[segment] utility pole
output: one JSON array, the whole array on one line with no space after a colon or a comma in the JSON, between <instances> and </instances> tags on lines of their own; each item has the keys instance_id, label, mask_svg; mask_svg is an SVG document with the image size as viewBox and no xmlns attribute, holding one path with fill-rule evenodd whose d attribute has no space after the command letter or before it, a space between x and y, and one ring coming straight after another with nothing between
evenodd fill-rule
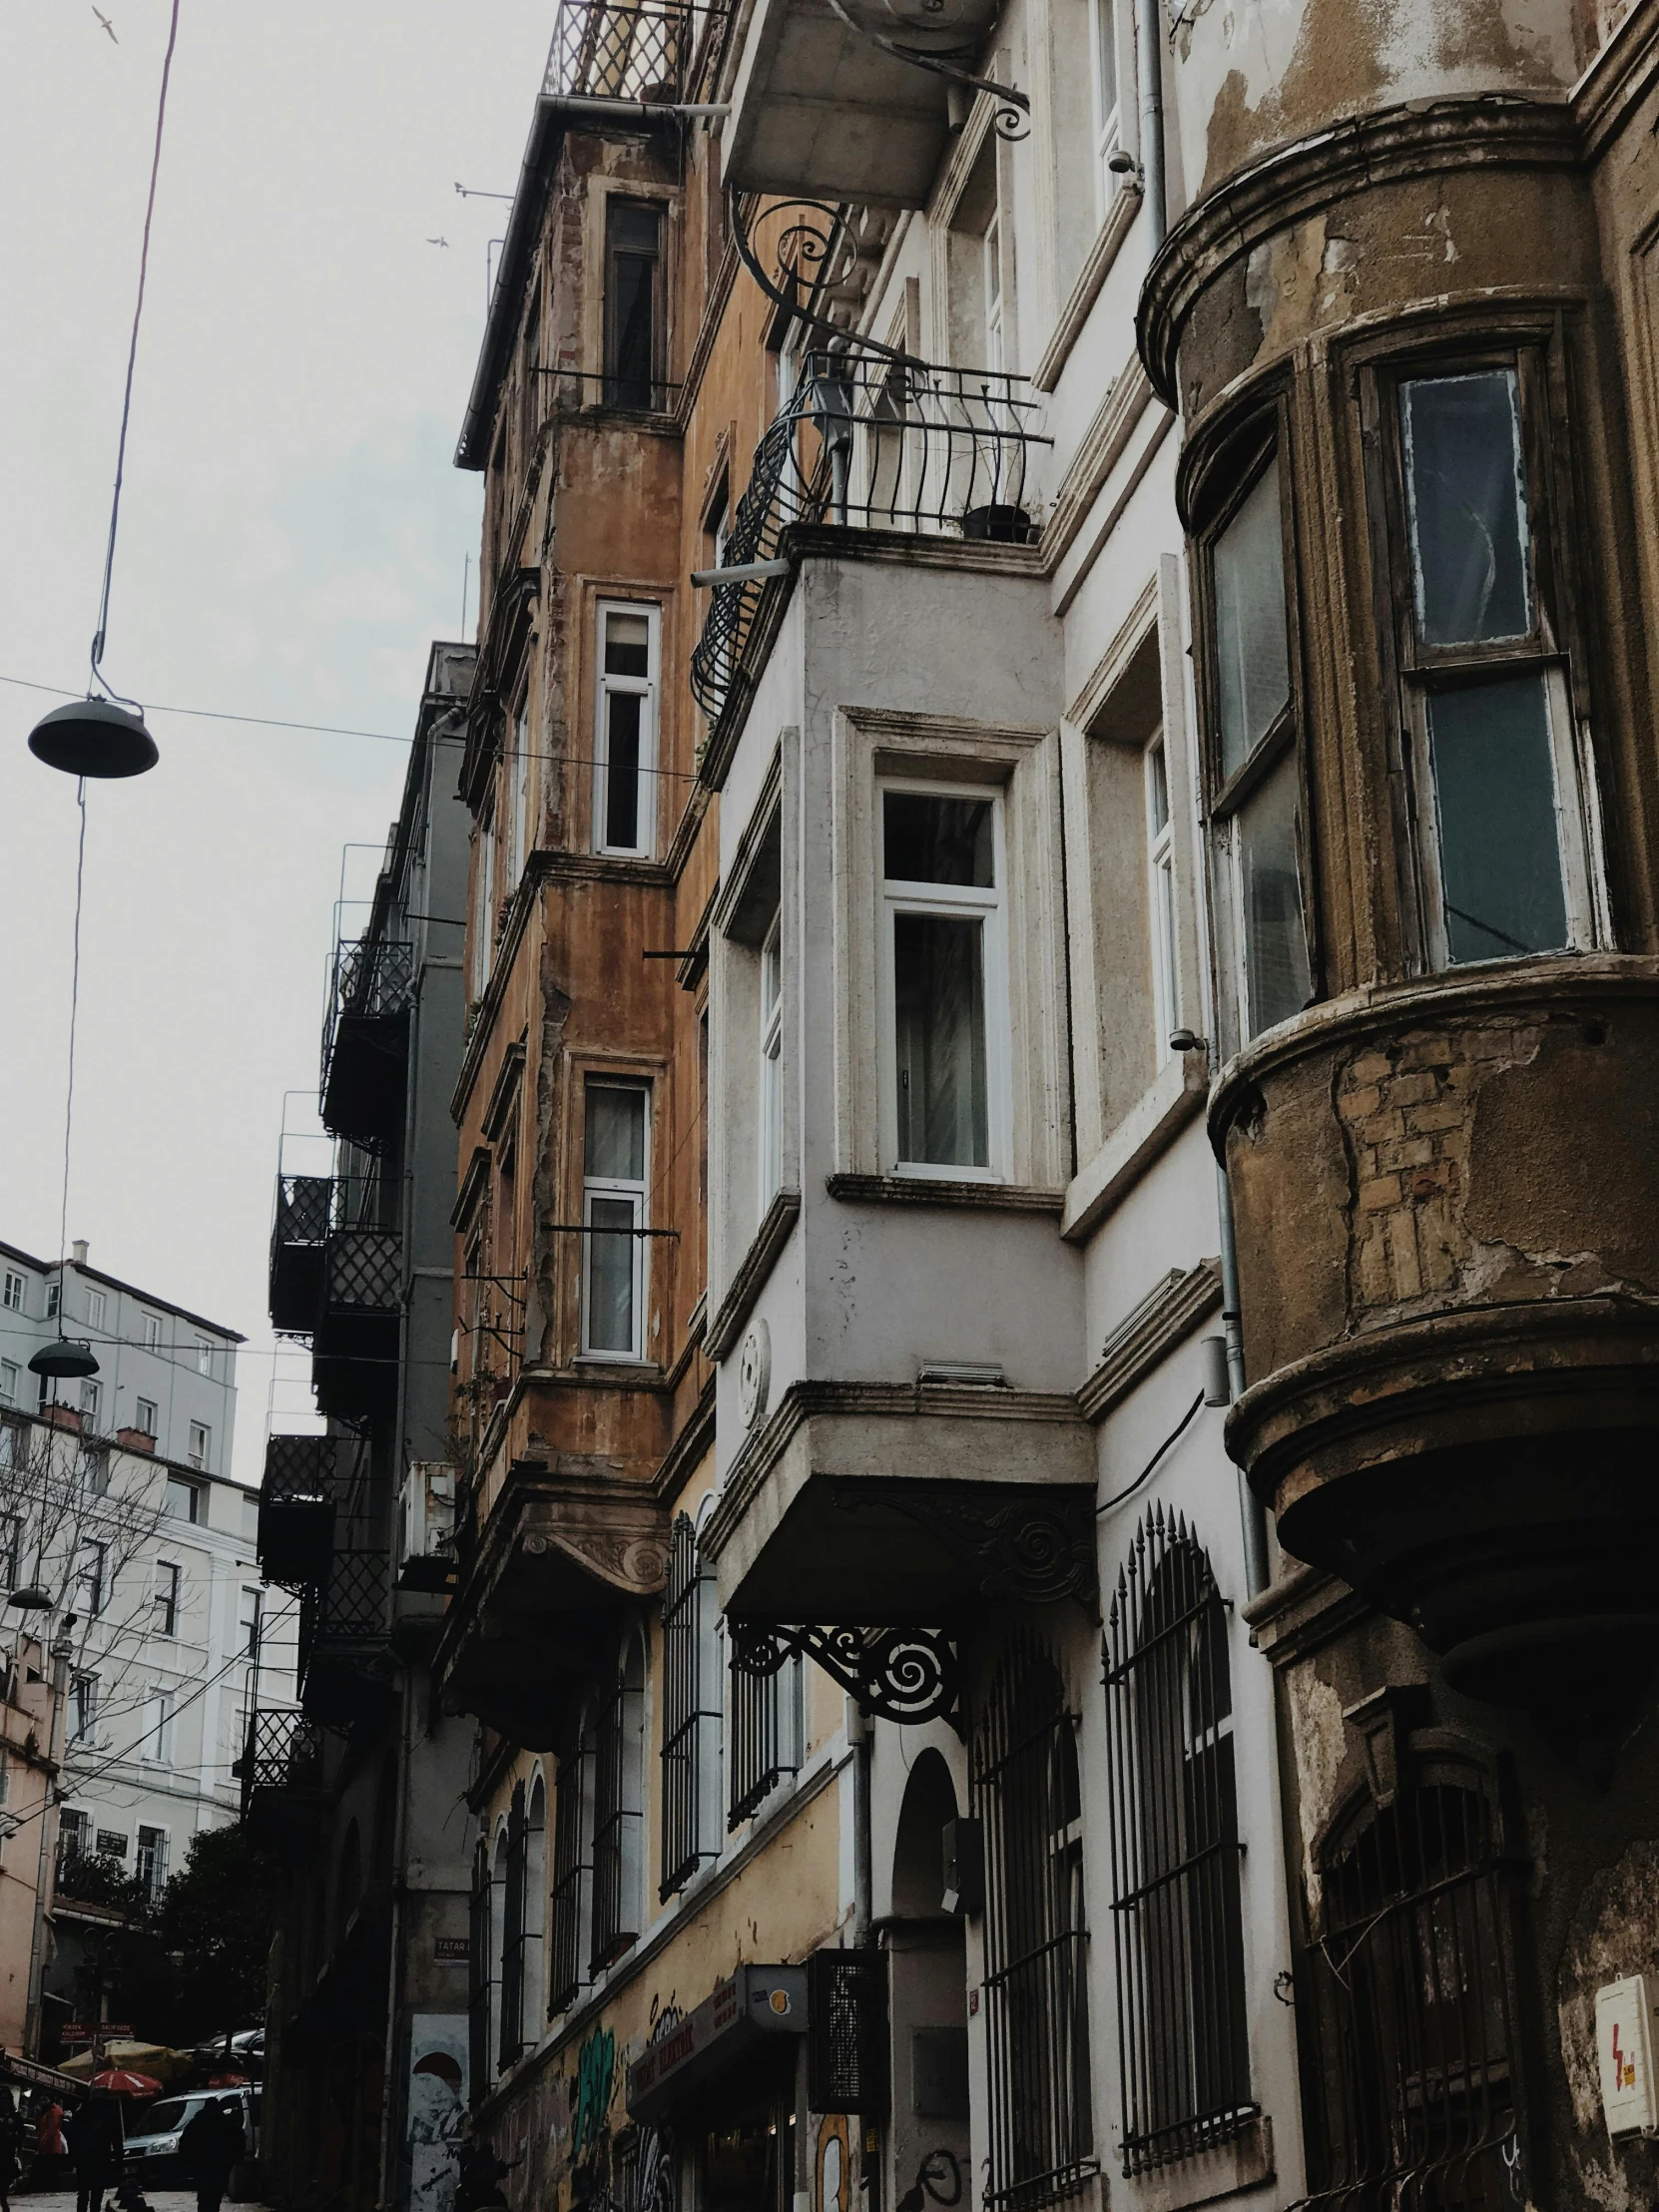
<instances>
[{"instance_id":1,"label":"utility pole","mask_svg":"<svg viewBox=\"0 0 1659 2212\"><path fill-rule=\"evenodd\" d=\"M66 1614L51 1641L51 1696L48 1749L42 1809L36 1892L34 1905L24 2041L28 2055L39 2058L46 1906L54 1837L57 1779L62 1763L65 1702L76 1615Z\"/></svg>"}]
</instances>

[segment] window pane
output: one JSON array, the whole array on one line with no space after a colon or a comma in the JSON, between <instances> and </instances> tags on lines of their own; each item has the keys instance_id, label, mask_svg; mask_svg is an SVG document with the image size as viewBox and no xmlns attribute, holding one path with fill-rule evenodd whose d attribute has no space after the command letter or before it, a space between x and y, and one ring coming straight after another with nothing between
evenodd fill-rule
<instances>
[{"instance_id":1,"label":"window pane","mask_svg":"<svg viewBox=\"0 0 1659 2212\"><path fill-rule=\"evenodd\" d=\"M588 1237L588 1342L592 1350L630 1354L635 1348L633 1283L636 1239L631 1235L605 1234ZM632 1200L595 1197L589 1201L589 1221L591 1228L610 1231L634 1228L635 1212Z\"/></svg>"},{"instance_id":2,"label":"window pane","mask_svg":"<svg viewBox=\"0 0 1659 2212\"><path fill-rule=\"evenodd\" d=\"M1245 1031L1251 1037L1303 1010L1311 994L1311 977L1297 863L1296 823L1297 790L1295 754L1289 753L1237 817L1247 999Z\"/></svg>"},{"instance_id":3,"label":"window pane","mask_svg":"<svg viewBox=\"0 0 1659 2212\"><path fill-rule=\"evenodd\" d=\"M648 408L653 399L655 256L617 251L612 257L612 357L607 399L616 406Z\"/></svg>"},{"instance_id":4,"label":"window pane","mask_svg":"<svg viewBox=\"0 0 1659 2212\"><path fill-rule=\"evenodd\" d=\"M983 1167L989 1165L982 923L977 919L899 913L893 916L898 1158L906 1162Z\"/></svg>"},{"instance_id":5,"label":"window pane","mask_svg":"<svg viewBox=\"0 0 1659 2212\"><path fill-rule=\"evenodd\" d=\"M1169 820L1169 799L1167 765L1164 746L1160 743L1149 749L1148 760L1150 807L1154 834L1160 832L1167 827Z\"/></svg>"},{"instance_id":6,"label":"window pane","mask_svg":"<svg viewBox=\"0 0 1659 2212\"><path fill-rule=\"evenodd\" d=\"M635 1182L644 1178L644 1091L590 1083L586 1096L585 1166L588 1175Z\"/></svg>"},{"instance_id":7,"label":"window pane","mask_svg":"<svg viewBox=\"0 0 1659 2212\"><path fill-rule=\"evenodd\" d=\"M1214 546L1213 572L1223 777L1231 777L1245 762L1287 704L1290 694L1279 470L1275 460L1255 486Z\"/></svg>"},{"instance_id":8,"label":"window pane","mask_svg":"<svg viewBox=\"0 0 1659 2212\"><path fill-rule=\"evenodd\" d=\"M1116 110L1118 101L1115 7L1112 0L1097 0L1096 16L1097 32L1099 122L1103 126Z\"/></svg>"},{"instance_id":9,"label":"window pane","mask_svg":"<svg viewBox=\"0 0 1659 2212\"><path fill-rule=\"evenodd\" d=\"M1413 380L1402 386L1401 402L1416 618L1424 642L1437 645L1478 642L1525 635L1533 628L1515 371L1500 369L1462 376Z\"/></svg>"},{"instance_id":10,"label":"window pane","mask_svg":"<svg viewBox=\"0 0 1659 2212\"><path fill-rule=\"evenodd\" d=\"M644 678L649 676L650 619L645 613L609 612L606 617L604 665L607 673Z\"/></svg>"},{"instance_id":11,"label":"window pane","mask_svg":"<svg viewBox=\"0 0 1659 2212\"><path fill-rule=\"evenodd\" d=\"M989 888L995 884L991 802L892 792L883 794L883 874L890 880L940 883Z\"/></svg>"},{"instance_id":12,"label":"window pane","mask_svg":"<svg viewBox=\"0 0 1659 2212\"><path fill-rule=\"evenodd\" d=\"M639 845L641 740L644 698L638 693L612 693L607 700L607 760L604 842L611 847L634 848Z\"/></svg>"},{"instance_id":13,"label":"window pane","mask_svg":"<svg viewBox=\"0 0 1659 2212\"><path fill-rule=\"evenodd\" d=\"M1441 877L1449 955L1453 963L1489 959L1563 947L1568 934L1557 827L1545 679L1538 672L1436 694L1429 701L1430 749L1437 797Z\"/></svg>"}]
</instances>

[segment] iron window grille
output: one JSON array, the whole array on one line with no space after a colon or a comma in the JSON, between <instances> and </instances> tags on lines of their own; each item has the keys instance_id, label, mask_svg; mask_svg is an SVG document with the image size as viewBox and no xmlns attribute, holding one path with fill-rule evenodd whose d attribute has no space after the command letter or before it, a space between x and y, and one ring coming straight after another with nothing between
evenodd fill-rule
<instances>
[{"instance_id":1,"label":"iron window grille","mask_svg":"<svg viewBox=\"0 0 1659 2212\"><path fill-rule=\"evenodd\" d=\"M1516 2104L1511 1988L1513 1974L1505 1860L1483 1779L1462 1762L1446 1761L1382 1808L1366 1800L1321 1852L1322 1930L1311 1958L1310 1993L1315 2052L1310 2153L1322 2185L1301 2202L1308 2212L1373 2212L1403 2203L1443 2212L1494 2212L1525 2199Z\"/></svg>"},{"instance_id":2,"label":"iron window grille","mask_svg":"<svg viewBox=\"0 0 1659 2212\"><path fill-rule=\"evenodd\" d=\"M734 1830L758 1809L786 1777L798 1772L803 1762L804 1712L803 1664L800 1654L793 1651L771 1675L754 1675L731 1664L732 1748L728 1830Z\"/></svg>"},{"instance_id":3,"label":"iron window grille","mask_svg":"<svg viewBox=\"0 0 1659 2212\"><path fill-rule=\"evenodd\" d=\"M719 1856L719 1812L723 1733L721 1639L714 1573L699 1556L693 1520L682 1512L674 1524L662 1615L664 1635L664 1707L662 1764L663 1849L660 1894L664 1900L682 1890L702 1866Z\"/></svg>"},{"instance_id":4,"label":"iron window grille","mask_svg":"<svg viewBox=\"0 0 1659 2212\"><path fill-rule=\"evenodd\" d=\"M523 2017L523 1954L526 1895L526 1815L523 1783L517 1784L512 1792L506 1835L505 1881L501 1906L500 2015L497 2042L498 2065L503 2071L517 2060L524 2046Z\"/></svg>"},{"instance_id":5,"label":"iron window grille","mask_svg":"<svg viewBox=\"0 0 1659 2212\"><path fill-rule=\"evenodd\" d=\"M726 19L724 7L672 4L672 0L560 0L543 85L544 97L576 96L634 101L686 99Z\"/></svg>"},{"instance_id":6,"label":"iron window grille","mask_svg":"<svg viewBox=\"0 0 1659 2212\"><path fill-rule=\"evenodd\" d=\"M984 1829L986 1860L985 1934L990 2155L986 2204L1023 2212L1068 2194L1099 2169L1093 2153L1080 1796L1074 1724L1055 1665L1041 1646L1021 1640L1007 1650L978 1716L973 1749L974 1802Z\"/></svg>"},{"instance_id":7,"label":"iron window grille","mask_svg":"<svg viewBox=\"0 0 1659 2212\"><path fill-rule=\"evenodd\" d=\"M469 2078L472 2100L475 2104L485 2093L493 2072L490 2063L491 1884L487 1841L480 1839L475 1852L469 1907Z\"/></svg>"},{"instance_id":8,"label":"iron window grille","mask_svg":"<svg viewBox=\"0 0 1659 2212\"><path fill-rule=\"evenodd\" d=\"M1141 1523L1120 1573L1108 1620L1106 1666L1112 1880L1125 2174L1133 2174L1197 2154L1240 2132L1257 2114L1250 2092L1233 1724L1226 1614L1206 1553L1185 1526L1155 1507Z\"/></svg>"},{"instance_id":9,"label":"iron window grille","mask_svg":"<svg viewBox=\"0 0 1659 2212\"><path fill-rule=\"evenodd\" d=\"M590 1969L596 1973L622 1955L637 1939L642 1913L643 1785L643 1660L639 1636L629 1636L612 1691L599 1716L595 1734L593 1878L593 1931Z\"/></svg>"},{"instance_id":10,"label":"iron window grille","mask_svg":"<svg viewBox=\"0 0 1659 2212\"><path fill-rule=\"evenodd\" d=\"M137 1836L136 1877L152 1906L159 1906L169 1881L170 1857L170 1839L167 1830L140 1825Z\"/></svg>"},{"instance_id":11,"label":"iron window grille","mask_svg":"<svg viewBox=\"0 0 1659 2212\"><path fill-rule=\"evenodd\" d=\"M808 2103L816 2113L852 2112L871 2118L887 2113L890 2103L887 1952L878 1948L824 1948L809 1957Z\"/></svg>"},{"instance_id":12,"label":"iron window grille","mask_svg":"<svg viewBox=\"0 0 1659 2212\"><path fill-rule=\"evenodd\" d=\"M574 2003L584 1984L583 1955L583 1929L590 1896L591 1868L583 1849L588 1832L587 1783L591 1770L591 1748L582 1732L559 1763L556 1783L553 1873L548 1905L548 2017L556 2017Z\"/></svg>"}]
</instances>

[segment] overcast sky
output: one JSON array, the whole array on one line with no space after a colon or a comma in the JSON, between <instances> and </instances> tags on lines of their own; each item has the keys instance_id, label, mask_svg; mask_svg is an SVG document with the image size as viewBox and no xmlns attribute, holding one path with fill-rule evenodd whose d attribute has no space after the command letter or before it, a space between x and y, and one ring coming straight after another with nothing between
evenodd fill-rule
<instances>
[{"instance_id":1,"label":"overcast sky","mask_svg":"<svg viewBox=\"0 0 1659 2212\"><path fill-rule=\"evenodd\" d=\"M88 787L87 877L68 1237L89 1239L94 1264L245 1332L236 1471L258 1479L272 1367L264 1272L284 1090L292 1123L313 1112L324 969L345 843L380 844L398 800L406 746L180 719L159 703L341 725L408 738L431 638L459 634L464 555L475 554L480 485L451 462L483 323L487 249L508 211L499 201L458 199L454 182L506 193L514 185L551 29L551 0L183 0L141 340L105 674L146 705L163 761L141 781ZM169 0L99 0L113 39L88 0L12 0L0 13L0 678L82 689L94 625ZM51 698L0 681L0 1237L45 1258L57 1255L76 818L73 782L35 763L24 741ZM372 853L356 853L351 891L372 880Z\"/></svg>"}]
</instances>

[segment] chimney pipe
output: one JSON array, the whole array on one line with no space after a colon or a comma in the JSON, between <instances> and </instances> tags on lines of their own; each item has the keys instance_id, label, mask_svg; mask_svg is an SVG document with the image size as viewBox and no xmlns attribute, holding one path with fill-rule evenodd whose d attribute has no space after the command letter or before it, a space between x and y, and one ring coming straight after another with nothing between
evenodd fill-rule
<instances>
[{"instance_id":1,"label":"chimney pipe","mask_svg":"<svg viewBox=\"0 0 1659 2212\"><path fill-rule=\"evenodd\" d=\"M74 1240L71 1249L74 1264L80 1268L85 1268L88 1262L89 1244L88 1240Z\"/></svg>"}]
</instances>

